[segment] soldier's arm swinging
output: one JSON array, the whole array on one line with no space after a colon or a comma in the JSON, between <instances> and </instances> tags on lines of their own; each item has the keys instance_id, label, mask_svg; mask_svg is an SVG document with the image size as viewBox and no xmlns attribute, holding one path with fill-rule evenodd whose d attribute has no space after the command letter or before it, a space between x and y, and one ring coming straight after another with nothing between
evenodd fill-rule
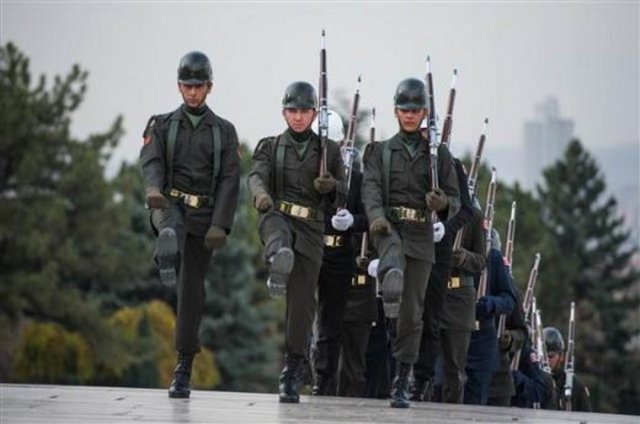
<instances>
[{"instance_id":1,"label":"soldier's arm swinging","mask_svg":"<svg viewBox=\"0 0 640 424\"><path fill-rule=\"evenodd\" d=\"M221 167L215 193L213 193L214 199L214 205L211 220L211 226L215 226L224 229L228 235L230 231L233 223L233 216L236 209L239 195L240 174L239 155L238 151L239 145L236 131L234 127L230 125L228 135L223 133L223 140L225 140L221 153L220 164Z\"/></svg>"}]
</instances>

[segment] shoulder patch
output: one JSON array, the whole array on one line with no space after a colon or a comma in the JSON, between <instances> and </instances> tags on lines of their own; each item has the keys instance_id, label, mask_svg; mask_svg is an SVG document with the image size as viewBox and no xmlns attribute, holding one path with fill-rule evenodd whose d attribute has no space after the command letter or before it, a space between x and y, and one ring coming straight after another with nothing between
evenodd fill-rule
<instances>
[{"instance_id":1,"label":"shoulder patch","mask_svg":"<svg viewBox=\"0 0 640 424\"><path fill-rule=\"evenodd\" d=\"M145 146L151 142L151 134L152 130L156 123L156 115L152 115L149 119L143 132L143 142Z\"/></svg>"}]
</instances>

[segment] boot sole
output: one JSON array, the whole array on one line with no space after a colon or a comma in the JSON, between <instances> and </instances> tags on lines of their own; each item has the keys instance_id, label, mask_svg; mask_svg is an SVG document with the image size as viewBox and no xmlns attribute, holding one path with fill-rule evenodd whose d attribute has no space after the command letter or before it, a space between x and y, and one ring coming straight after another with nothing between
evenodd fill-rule
<instances>
[{"instance_id":1,"label":"boot sole","mask_svg":"<svg viewBox=\"0 0 640 424\"><path fill-rule=\"evenodd\" d=\"M157 241L156 250L158 260L159 276L161 281L164 285L171 286L176 284L176 268L175 260L177 253L177 238L175 232L172 228L165 228L160 231Z\"/></svg>"},{"instance_id":2,"label":"boot sole","mask_svg":"<svg viewBox=\"0 0 640 424\"><path fill-rule=\"evenodd\" d=\"M169 398L189 398L190 396L190 392L185 394L183 393L173 393L169 392Z\"/></svg>"},{"instance_id":3,"label":"boot sole","mask_svg":"<svg viewBox=\"0 0 640 424\"><path fill-rule=\"evenodd\" d=\"M268 290L271 297L281 297L286 295L286 288L289 276L293 268L294 262L294 252L289 248L281 248L272 258L270 269L270 276L267 282ZM286 402L289 403L296 403L294 402Z\"/></svg>"},{"instance_id":4,"label":"boot sole","mask_svg":"<svg viewBox=\"0 0 640 424\"><path fill-rule=\"evenodd\" d=\"M291 399L285 398L280 397L279 400L280 403L300 403L299 398L295 399Z\"/></svg>"},{"instance_id":5,"label":"boot sole","mask_svg":"<svg viewBox=\"0 0 640 424\"><path fill-rule=\"evenodd\" d=\"M402 293L404 284L404 277L403 272L398 269L392 269L385 274L382 285L383 303L383 307L385 314L388 318L397 318L399 313L400 303Z\"/></svg>"}]
</instances>

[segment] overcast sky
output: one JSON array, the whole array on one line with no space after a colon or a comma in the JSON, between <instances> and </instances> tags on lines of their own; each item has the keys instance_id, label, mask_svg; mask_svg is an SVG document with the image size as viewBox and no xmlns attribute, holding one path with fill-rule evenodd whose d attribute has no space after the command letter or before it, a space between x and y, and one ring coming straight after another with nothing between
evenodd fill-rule
<instances>
[{"instance_id":1,"label":"overcast sky","mask_svg":"<svg viewBox=\"0 0 640 424\"><path fill-rule=\"evenodd\" d=\"M73 133L78 137L105 130L117 115L123 114L126 132L115 160L136 160L141 146L141 133L149 115L173 110L181 102L175 85L177 64L183 53L196 49L206 52L213 61L215 92L209 104L220 115L235 123L240 137L253 145L263 136L280 133L284 127L279 107L285 86L295 80L318 81L320 34L326 28L330 104L340 90L351 99L357 75L362 73L361 108L378 107L378 135L390 136L398 129L392 113L392 99L397 82L409 76L424 78L427 53L432 59L438 113L444 116L452 69L458 66L459 76L453 130L453 152L458 154L475 147L485 115L491 119L486 154L521 151L524 120L534 118L535 105L552 95L558 98L561 116L575 120L575 133L589 149L623 145L639 145L639 9L637 1L562 2L396 2L304 3L112 1L26 1L0 0L0 35L2 43L13 41L31 60L33 73L64 74L77 62L90 73L86 100L74 116ZM637 169L630 171L629 177L639 179Z\"/></svg>"}]
</instances>

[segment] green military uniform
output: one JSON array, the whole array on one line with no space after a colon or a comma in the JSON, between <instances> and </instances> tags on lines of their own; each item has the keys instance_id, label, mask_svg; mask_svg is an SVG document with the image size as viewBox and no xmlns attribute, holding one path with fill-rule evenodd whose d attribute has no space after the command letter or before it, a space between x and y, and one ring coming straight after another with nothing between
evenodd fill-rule
<instances>
[{"instance_id":1,"label":"green military uniform","mask_svg":"<svg viewBox=\"0 0 640 424\"><path fill-rule=\"evenodd\" d=\"M257 146L253 157L254 163L249 178L249 185L252 195L269 194L275 203L276 209L260 214L259 231L261 239L264 244L264 257L266 261L282 247L291 247L295 253L294 267L290 275L286 293L287 305L285 324L285 347L287 352L308 357L312 324L316 310L316 290L318 273L322 262L324 221L322 202L329 200L314 190L314 179L318 177L319 162L321 155L320 139L315 133L311 133L308 148L302 156L296 148L296 142L292 137L291 131L287 130L279 136L262 139ZM338 180L337 193L332 200L342 202L344 198L346 187L344 170L338 146L332 140L327 140L327 170ZM290 205L302 206L308 215L307 219L297 216L292 213L301 209ZM282 163L277 163L278 149L282 149Z\"/></svg>"},{"instance_id":2,"label":"green military uniform","mask_svg":"<svg viewBox=\"0 0 640 424\"><path fill-rule=\"evenodd\" d=\"M169 200L168 209L152 209L152 222L157 232L170 227L176 232L179 260L178 302L175 347L178 352L192 354L199 351L198 331L205 300L204 279L212 251L204 246L204 235L211 226L220 227L228 233L231 229L239 191L239 174L238 140L233 124L215 114L207 107L194 128L183 106L170 113L152 118L147 130L144 144L140 156L146 187L158 187ZM167 157L169 133L172 126L176 129L172 164ZM197 207L188 206L177 193L195 195L202 204ZM214 183L214 161L219 159L219 171ZM215 158L215 143L220 143L219 158ZM214 135L221 138L214 142Z\"/></svg>"},{"instance_id":3,"label":"green military uniform","mask_svg":"<svg viewBox=\"0 0 640 424\"><path fill-rule=\"evenodd\" d=\"M471 334L475 329L475 315L476 293L474 285L474 275L480 273L485 266L485 236L482 227L482 212L476 208L474 217L463 229L462 249L465 253L462 263L457 263L455 258L447 291L440 325L441 329L441 343L443 354L444 377L443 382L443 401L449 403L463 403L464 387L466 383L466 371L467 355Z\"/></svg>"},{"instance_id":4,"label":"green military uniform","mask_svg":"<svg viewBox=\"0 0 640 424\"><path fill-rule=\"evenodd\" d=\"M404 145L415 143L415 137L421 137L420 133L409 134L401 131L390 139L379 143L370 144L364 156L364 176L362 192L363 201L369 222L384 216L392 223L392 233L386 236L372 235L372 242L380 257L378 273L381 282L389 269L396 268L404 271L404 286L401 299L393 350L394 359L404 363L413 364L417 359L421 333L424 299L430 270L435 259L434 254L433 229L430 211L426 208L425 197L431 186L430 155L428 143L424 140L417 145L414 157ZM449 199L449 216L455 215L459 207L459 192L457 179L450 154L445 150L440 151L449 158L444 157L438 162L443 166L438 170L441 177L440 186ZM401 215L404 210L418 211L414 219ZM390 155L389 169L383 169L383 155ZM388 185L388 196L385 196L385 185Z\"/></svg>"}]
</instances>

